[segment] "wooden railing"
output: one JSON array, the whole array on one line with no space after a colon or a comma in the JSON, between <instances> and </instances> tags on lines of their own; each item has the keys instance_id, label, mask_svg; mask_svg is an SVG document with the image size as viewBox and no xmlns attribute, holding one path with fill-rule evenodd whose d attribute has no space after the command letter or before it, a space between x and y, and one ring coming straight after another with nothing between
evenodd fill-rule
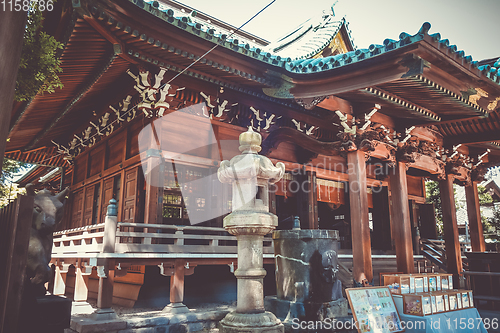
<instances>
[{"instance_id":1,"label":"wooden railing","mask_svg":"<svg viewBox=\"0 0 500 333\"><path fill-rule=\"evenodd\" d=\"M115 253L237 253L237 247L236 236L229 235L224 228L210 227L169 225L136 223L118 223L118 228L116 234ZM61 231L54 233L53 257L60 255L82 255L102 252L103 240L106 231L103 224L84 227ZM272 239L269 235L264 238L264 253L273 253Z\"/></svg>"},{"instance_id":2,"label":"wooden railing","mask_svg":"<svg viewBox=\"0 0 500 333\"><path fill-rule=\"evenodd\" d=\"M62 254L75 254L96 253L100 253L102 250L102 246L104 234L104 223L100 224L92 225L60 231L54 233L53 238L52 258Z\"/></svg>"},{"instance_id":3,"label":"wooden railing","mask_svg":"<svg viewBox=\"0 0 500 333\"><path fill-rule=\"evenodd\" d=\"M466 288L474 291L474 299L487 301L500 302L500 293L497 286L500 281L500 272L489 272L467 271L462 272L466 279Z\"/></svg>"},{"instance_id":4,"label":"wooden railing","mask_svg":"<svg viewBox=\"0 0 500 333\"><path fill-rule=\"evenodd\" d=\"M445 241L441 240L421 239L420 242L422 253L429 261L443 270L446 271L446 260ZM467 261L463 254L467 251L470 251L470 242L460 242L460 247L461 251L463 268L466 269L467 267Z\"/></svg>"}]
</instances>

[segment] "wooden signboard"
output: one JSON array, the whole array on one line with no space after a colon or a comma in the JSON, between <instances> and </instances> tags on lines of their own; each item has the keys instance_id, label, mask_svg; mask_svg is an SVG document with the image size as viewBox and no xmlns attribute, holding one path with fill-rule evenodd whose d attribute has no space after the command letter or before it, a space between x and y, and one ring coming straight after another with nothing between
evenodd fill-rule
<instances>
[{"instance_id":1,"label":"wooden signboard","mask_svg":"<svg viewBox=\"0 0 500 333\"><path fill-rule=\"evenodd\" d=\"M376 333L383 333L404 332L401 323L400 318L393 299L388 287L367 287L365 288L352 288L346 289L346 293L354 318L357 323L357 328L359 333L371 332Z\"/></svg>"}]
</instances>

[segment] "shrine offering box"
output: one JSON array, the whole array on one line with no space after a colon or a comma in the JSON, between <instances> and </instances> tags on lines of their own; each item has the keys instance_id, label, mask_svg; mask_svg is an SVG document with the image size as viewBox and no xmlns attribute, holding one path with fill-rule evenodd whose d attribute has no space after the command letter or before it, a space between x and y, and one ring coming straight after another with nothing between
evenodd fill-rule
<instances>
[{"instance_id":1,"label":"shrine offering box","mask_svg":"<svg viewBox=\"0 0 500 333\"><path fill-rule=\"evenodd\" d=\"M431 299L430 295L426 293L419 293L415 294L403 294L403 304L404 314L414 315L419 316L424 316L432 314Z\"/></svg>"}]
</instances>

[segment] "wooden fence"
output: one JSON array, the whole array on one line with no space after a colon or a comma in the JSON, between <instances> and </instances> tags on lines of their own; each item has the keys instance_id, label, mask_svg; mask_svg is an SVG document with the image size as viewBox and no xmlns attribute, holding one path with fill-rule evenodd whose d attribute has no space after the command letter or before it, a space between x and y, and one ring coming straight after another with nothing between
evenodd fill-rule
<instances>
[{"instance_id":1,"label":"wooden fence","mask_svg":"<svg viewBox=\"0 0 500 333\"><path fill-rule=\"evenodd\" d=\"M115 242L115 253L233 253L237 253L237 247L236 236L228 234L224 228L210 227L168 225L137 223L118 223ZM52 257L74 255L75 259L89 254L102 252L103 242L105 233L104 224L98 224L58 232L54 233L54 246L52 252ZM274 253L271 236L269 235L264 238L264 253Z\"/></svg>"},{"instance_id":2,"label":"wooden fence","mask_svg":"<svg viewBox=\"0 0 500 333\"><path fill-rule=\"evenodd\" d=\"M34 200L34 196L19 196L16 200L0 210L0 315L0 333L6 333L17 332L17 327L24 282L29 239L32 222Z\"/></svg>"}]
</instances>

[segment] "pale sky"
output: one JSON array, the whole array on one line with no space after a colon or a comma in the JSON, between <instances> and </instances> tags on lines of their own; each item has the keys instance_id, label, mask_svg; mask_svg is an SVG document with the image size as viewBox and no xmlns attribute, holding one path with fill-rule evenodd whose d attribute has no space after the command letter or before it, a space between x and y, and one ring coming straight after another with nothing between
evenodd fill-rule
<instances>
[{"instance_id":1,"label":"pale sky","mask_svg":"<svg viewBox=\"0 0 500 333\"><path fill-rule=\"evenodd\" d=\"M500 57L500 0L339 0L334 9L337 18L346 17L356 46L360 48L366 48L371 44L382 44L385 38L397 39L402 31L414 35L425 21L431 23L430 34L440 32L442 39L449 39L451 45L457 45L458 50L464 50L466 55L471 55L475 61ZM242 29L270 41L277 39L308 19L319 14L324 10L328 10L336 0L276 0L273 4ZM237 27L238 27L273 0L177 0L187 5Z\"/></svg>"}]
</instances>

